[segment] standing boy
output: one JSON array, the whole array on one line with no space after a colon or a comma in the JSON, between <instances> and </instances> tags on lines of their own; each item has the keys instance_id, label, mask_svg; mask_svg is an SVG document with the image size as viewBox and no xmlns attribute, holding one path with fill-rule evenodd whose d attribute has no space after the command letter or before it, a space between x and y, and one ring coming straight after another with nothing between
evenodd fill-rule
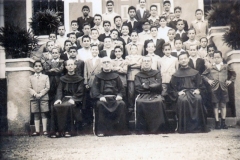
<instances>
[{"instance_id":1,"label":"standing boy","mask_svg":"<svg viewBox=\"0 0 240 160\"><path fill-rule=\"evenodd\" d=\"M127 21L123 22L123 24L128 25L129 29L129 30L130 35L133 29L137 31L139 34L142 30L141 27L141 23L135 18L136 16L136 8L134 6L130 6L128 9L128 11L129 19Z\"/></svg>"},{"instance_id":2,"label":"standing boy","mask_svg":"<svg viewBox=\"0 0 240 160\"><path fill-rule=\"evenodd\" d=\"M81 32L83 28L82 24L86 23L86 22L90 24L91 27L95 26L94 25L93 21L93 17L89 16L90 10L89 6L84 5L82 8L83 17L82 15L82 17L78 17L77 19L78 25L79 26L78 30Z\"/></svg>"},{"instance_id":3,"label":"standing boy","mask_svg":"<svg viewBox=\"0 0 240 160\"><path fill-rule=\"evenodd\" d=\"M195 12L196 20L192 21L190 27L190 28L194 28L196 33L196 39L199 40L200 40L201 37L206 37L208 32L208 22L202 19L203 17L203 11L201 9L197 9Z\"/></svg>"},{"instance_id":4,"label":"standing boy","mask_svg":"<svg viewBox=\"0 0 240 160\"><path fill-rule=\"evenodd\" d=\"M139 0L139 4L140 8L136 11L136 19L141 22L144 20L146 20L149 16L150 18L150 14L149 10L146 9L146 0Z\"/></svg>"},{"instance_id":5,"label":"standing boy","mask_svg":"<svg viewBox=\"0 0 240 160\"><path fill-rule=\"evenodd\" d=\"M189 50L189 55L190 53L189 60L189 66L198 71L200 75L205 71L205 66L204 59L203 59L198 56L198 52L197 47L196 45L190 45Z\"/></svg>"},{"instance_id":6,"label":"standing boy","mask_svg":"<svg viewBox=\"0 0 240 160\"><path fill-rule=\"evenodd\" d=\"M184 25L184 30L187 31L188 29L188 24L186 20L184 20L181 18L182 8L179 6L175 7L174 10L175 17L171 22L170 20L169 27L170 27L176 30L177 30L177 21L180 19L182 19Z\"/></svg>"},{"instance_id":7,"label":"standing boy","mask_svg":"<svg viewBox=\"0 0 240 160\"><path fill-rule=\"evenodd\" d=\"M200 43L196 38L196 32L194 28L192 28L188 30L188 34L189 40L183 43L184 46L186 51L190 50L189 49L189 46L192 45L197 45L197 47Z\"/></svg>"},{"instance_id":8,"label":"standing boy","mask_svg":"<svg viewBox=\"0 0 240 160\"><path fill-rule=\"evenodd\" d=\"M103 13L102 16L103 21L109 21L111 25L112 24L113 25L114 23L114 17L117 16L118 16L118 14L114 12L114 1L110 0L109 0L106 2L106 6L107 10L106 13ZM110 25L111 29L113 29L113 26L111 27Z\"/></svg>"},{"instance_id":9,"label":"standing boy","mask_svg":"<svg viewBox=\"0 0 240 160\"><path fill-rule=\"evenodd\" d=\"M164 54L162 50L162 46L165 42L164 39L159 39L157 38L158 34L158 30L157 26L151 26L150 30L151 34L151 39L149 39L144 42L144 46L145 50L144 51L144 55L147 55L148 53L148 51L146 49L149 42L151 41L153 42L155 46L155 50L154 53L159 56L162 57L164 56Z\"/></svg>"},{"instance_id":10,"label":"standing boy","mask_svg":"<svg viewBox=\"0 0 240 160\"><path fill-rule=\"evenodd\" d=\"M183 20L182 19L178 19L176 22L176 28L177 26L176 35L176 39L180 39L184 42L183 43L187 41L189 39L187 35L187 33L184 29L185 25Z\"/></svg>"},{"instance_id":11,"label":"standing boy","mask_svg":"<svg viewBox=\"0 0 240 160\"><path fill-rule=\"evenodd\" d=\"M99 41L104 42L104 39L109 36L110 36L111 32L110 31L111 25L110 21L106 20L104 20L103 23L104 33L100 34L98 38Z\"/></svg>"},{"instance_id":12,"label":"standing boy","mask_svg":"<svg viewBox=\"0 0 240 160\"><path fill-rule=\"evenodd\" d=\"M229 100L228 90L228 86L233 82L234 82L236 78L236 74L230 66L226 64L223 64L222 56L222 52L216 50L213 54L214 59L215 63L212 67L207 69L203 74L203 79L211 85L212 103L214 103L214 110L213 108L215 119L215 129L228 129L228 128L225 122L226 114L226 104ZM221 123L220 125L218 114L219 116L219 108L221 111ZM227 77L229 76L230 78Z\"/></svg>"}]
</instances>

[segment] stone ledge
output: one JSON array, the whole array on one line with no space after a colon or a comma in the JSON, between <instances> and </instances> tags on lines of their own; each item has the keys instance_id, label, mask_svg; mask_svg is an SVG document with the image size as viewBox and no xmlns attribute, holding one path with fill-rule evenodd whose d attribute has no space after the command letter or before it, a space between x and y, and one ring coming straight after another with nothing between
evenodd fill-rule
<instances>
[{"instance_id":1,"label":"stone ledge","mask_svg":"<svg viewBox=\"0 0 240 160\"><path fill-rule=\"evenodd\" d=\"M32 62L33 64L34 60L31 58L19 58L17 59L6 59L5 62L8 63L21 62Z\"/></svg>"},{"instance_id":2,"label":"stone ledge","mask_svg":"<svg viewBox=\"0 0 240 160\"><path fill-rule=\"evenodd\" d=\"M229 127L236 126L237 122L237 118L235 117L226 117L226 123ZM207 118L207 125L210 126L214 128L215 124L215 119L213 118Z\"/></svg>"},{"instance_id":3,"label":"stone ledge","mask_svg":"<svg viewBox=\"0 0 240 160\"><path fill-rule=\"evenodd\" d=\"M34 73L34 69L30 67L8 67L4 70L7 72L11 72L24 71L33 71Z\"/></svg>"}]
</instances>

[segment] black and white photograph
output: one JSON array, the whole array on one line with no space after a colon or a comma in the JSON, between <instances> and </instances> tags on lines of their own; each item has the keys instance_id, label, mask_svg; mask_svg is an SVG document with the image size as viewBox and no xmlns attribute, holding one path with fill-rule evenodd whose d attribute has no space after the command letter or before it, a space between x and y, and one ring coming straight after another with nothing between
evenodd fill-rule
<instances>
[{"instance_id":1,"label":"black and white photograph","mask_svg":"<svg viewBox=\"0 0 240 160\"><path fill-rule=\"evenodd\" d=\"M240 77L240 12L240 0L0 0L0 159L7 160L80 160L138 160L149 159L160 160L240 160Z\"/></svg>"}]
</instances>

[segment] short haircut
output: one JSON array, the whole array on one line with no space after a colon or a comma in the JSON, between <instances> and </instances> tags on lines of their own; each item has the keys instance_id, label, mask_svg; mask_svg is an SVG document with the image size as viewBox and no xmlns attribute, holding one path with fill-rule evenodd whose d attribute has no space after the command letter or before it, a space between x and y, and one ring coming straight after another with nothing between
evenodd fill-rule
<instances>
[{"instance_id":1,"label":"short haircut","mask_svg":"<svg viewBox=\"0 0 240 160\"><path fill-rule=\"evenodd\" d=\"M111 22L107 20L104 20L103 23L103 27L107 22L111 27Z\"/></svg>"},{"instance_id":2,"label":"short haircut","mask_svg":"<svg viewBox=\"0 0 240 160\"><path fill-rule=\"evenodd\" d=\"M201 42L202 39L206 39L206 40L208 44L208 40L207 37L201 37L199 41Z\"/></svg>"},{"instance_id":3,"label":"short haircut","mask_svg":"<svg viewBox=\"0 0 240 160\"><path fill-rule=\"evenodd\" d=\"M88 9L90 13L90 9L89 6L85 5L82 7L82 12L83 10L84 9Z\"/></svg>"},{"instance_id":4,"label":"short haircut","mask_svg":"<svg viewBox=\"0 0 240 160\"><path fill-rule=\"evenodd\" d=\"M164 16L160 16L159 19L160 22L162 18L163 19L166 21L167 21L167 18Z\"/></svg>"},{"instance_id":5,"label":"short haircut","mask_svg":"<svg viewBox=\"0 0 240 160\"><path fill-rule=\"evenodd\" d=\"M169 43L164 43L162 47L162 50L164 50L166 46L170 46L171 49L171 44Z\"/></svg>"},{"instance_id":6,"label":"short haircut","mask_svg":"<svg viewBox=\"0 0 240 160\"><path fill-rule=\"evenodd\" d=\"M168 35L169 33L170 32L172 31L177 32L175 30L171 28L171 29L168 30Z\"/></svg>"},{"instance_id":7,"label":"short haircut","mask_svg":"<svg viewBox=\"0 0 240 160\"><path fill-rule=\"evenodd\" d=\"M65 40L64 45L65 46L67 42L68 44L68 42L72 44L73 43L69 40Z\"/></svg>"},{"instance_id":8,"label":"short haircut","mask_svg":"<svg viewBox=\"0 0 240 160\"><path fill-rule=\"evenodd\" d=\"M136 33L138 36L138 32L136 30L132 30L131 34L132 36L132 33Z\"/></svg>"},{"instance_id":9,"label":"short haircut","mask_svg":"<svg viewBox=\"0 0 240 160\"><path fill-rule=\"evenodd\" d=\"M129 26L127 24L123 24L121 28L122 29L124 27L128 27L129 30Z\"/></svg>"},{"instance_id":10,"label":"short haircut","mask_svg":"<svg viewBox=\"0 0 240 160\"><path fill-rule=\"evenodd\" d=\"M75 35L77 37L75 33L73 32L71 33L69 33L69 38L71 35Z\"/></svg>"},{"instance_id":11,"label":"short haircut","mask_svg":"<svg viewBox=\"0 0 240 160\"><path fill-rule=\"evenodd\" d=\"M75 46L71 46L70 48L69 46L69 52L72 48L73 49L77 51L77 47Z\"/></svg>"},{"instance_id":12,"label":"short haircut","mask_svg":"<svg viewBox=\"0 0 240 160\"><path fill-rule=\"evenodd\" d=\"M82 27L84 28L84 27L88 25L88 26L92 27L91 26L88 22L84 22L86 23L83 23Z\"/></svg>"},{"instance_id":13,"label":"short haircut","mask_svg":"<svg viewBox=\"0 0 240 160\"><path fill-rule=\"evenodd\" d=\"M119 31L117 29L113 29L110 31L111 33L115 31L117 32L119 38Z\"/></svg>"},{"instance_id":14,"label":"short haircut","mask_svg":"<svg viewBox=\"0 0 240 160\"><path fill-rule=\"evenodd\" d=\"M142 25L146 25L144 24L147 23L150 25L150 23L148 19L146 19L142 21Z\"/></svg>"},{"instance_id":15,"label":"short haircut","mask_svg":"<svg viewBox=\"0 0 240 160\"><path fill-rule=\"evenodd\" d=\"M108 0L106 3L107 6L109 3L112 3L114 7L114 1L110 0Z\"/></svg>"},{"instance_id":16,"label":"short haircut","mask_svg":"<svg viewBox=\"0 0 240 160\"><path fill-rule=\"evenodd\" d=\"M114 17L114 23L116 19L119 18L122 20L121 16L118 15Z\"/></svg>"},{"instance_id":17,"label":"short haircut","mask_svg":"<svg viewBox=\"0 0 240 160\"><path fill-rule=\"evenodd\" d=\"M83 37L82 35L82 41L84 41L84 39L88 38L90 41L91 39L88 35L84 35Z\"/></svg>"},{"instance_id":18,"label":"short haircut","mask_svg":"<svg viewBox=\"0 0 240 160\"><path fill-rule=\"evenodd\" d=\"M179 57L182 55L187 55L187 57L189 57L189 53L187 51L183 51L179 53L181 54L178 55L178 59L179 61Z\"/></svg>"},{"instance_id":19,"label":"short haircut","mask_svg":"<svg viewBox=\"0 0 240 160\"><path fill-rule=\"evenodd\" d=\"M150 27L150 32L152 28L156 28L158 31L158 27L153 25L153 26Z\"/></svg>"},{"instance_id":20,"label":"short haircut","mask_svg":"<svg viewBox=\"0 0 240 160\"><path fill-rule=\"evenodd\" d=\"M120 46L115 46L114 51L117 49L121 49L119 50L123 51L123 48Z\"/></svg>"},{"instance_id":21,"label":"short haircut","mask_svg":"<svg viewBox=\"0 0 240 160\"><path fill-rule=\"evenodd\" d=\"M130 47L130 51L132 47L135 46L137 49L138 51L138 48L136 44L132 44Z\"/></svg>"},{"instance_id":22,"label":"short haircut","mask_svg":"<svg viewBox=\"0 0 240 160\"><path fill-rule=\"evenodd\" d=\"M96 16L97 17L98 16L99 18L100 16L102 21L102 16L103 15L98 14L95 14L93 18L94 20Z\"/></svg>"},{"instance_id":23,"label":"short haircut","mask_svg":"<svg viewBox=\"0 0 240 160\"><path fill-rule=\"evenodd\" d=\"M49 35L49 38L51 34L54 34L57 40L57 34L55 32L51 32Z\"/></svg>"},{"instance_id":24,"label":"short haircut","mask_svg":"<svg viewBox=\"0 0 240 160\"><path fill-rule=\"evenodd\" d=\"M90 48L95 47L97 47L99 50L98 45L94 44L90 46L92 47Z\"/></svg>"},{"instance_id":25,"label":"short haircut","mask_svg":"<svg viewBox=\"0 0 240 160\"><path fill-rule=\"evenodd\" d=\"M34 67L36 64L36 63L40 63L43 68L43 64L40 60L36 60L33 64Z\"/></svg>"},{"instance_id":26,"label":"short haircut","mask_svg":"<svg viewBox=\"0 0 240 160\"><path fill-rule=\"evenodd\" d=\"M72 23L77 23L78 24L77 20L72 20L71 23L72 26Z\"/></svg>"},{"instance_id":27,"label":"short haircut","mask_svg":"<svg viewBox=\"0 0 240 160\"><path fill-rule=\"evenodd\" d=\"M178 38L174 40L174 46L177 40L180 40L182 43L183 45L183 42L181 38Z\"/></svg>"},{"instance_id":28,"label":"short haircut","mask_svg":"<svg viewBox=\"0 0 240 160\"><path fill-rule=\"evenodd\" d=\"M152 40L147 43L147 48L149 44L149 43L153 43L154 47L156 47L154 42Z\"/></svg>"},{"instance_id":29,"label":"short haircut","mask_svg":"<svg viewBox=\"0 0 240 160\"><path fill-rule=\"evenodd\" d=\"M174 7L174 12L177 10L183 11L181 10L183 9L179 6L175 6L177 7Z\"/></svg>"},{"instance_id":30,"label":"short haircut","mask_svg":"<svg viewBox=\"0 0 240 160\"><path fill-rule=\"evenodd\" d=\"M184 26L185 25L183 19L178 19L176 24L178 24L178 22L183 22Z\"/></svg>"},{"instance_id":31,"label":"short haircut","mask_svg":"<svg viewBox=\"0 0 240 160\"><path fill-rule=\"evenodd\" d=\"M112 42L112 38L109 36L108 36L104 38L104 41L109 38L109 40L110 38Z\"/></svg>"},{"instance_id":32,"label":"short haircut","mask_svg":"<svg viewBox=\"0 0 240 160\"><path fill-rule=\"evenodd\" d=\"M156 7L156 10L158 8L157 5L151 5L150 7L150 11L152 7Z\"/></svg>"},{"instance_id":33,"label":"short haircut","mask_svg":"<svg viewBox=\"0 0 240 160\"><path fill-rule=\"evenodd\" d=\"M57 47L53 47L52 50L52 52L55 48L58 52L58 54L62 54L59 52L59 48Z\"/></svg>"},{"instance_id":34,"label":"short haircut","mask_svg":"<svg viewBox=\"0 0 240 160\"><path fill-rule=\"evenodd\" d=\"M195 14L199 11L203 13L203 10L201 9L197 9L195 12Z\"/></svg>"},{"instance_id":35,"label":"short haircut","mask_svg":"<svg viewBox=\"0 0 240 160\"><path fill-rule=\"evenodd\" d=\"M171 2L168 0L165 0L163 3L164 6L167 2L168 3L171 5Z\"/></svg>"},{"instance_id":36,"label":"short haircut","mask_svg":"<svg viewBox=\"0 0 240 160\"><path fill-rule=\"evenodd\" d=\"M214 50L217 50L217 48L214 44L210 44L207 46L207 50L208 52L209 48L214 48Z\"/></svg>"},{"instance_id":37,"label":"short haircut","mask_svg":"<svg viewBox=\"0 0 240 160\"><path fill-rule=\"evenodd\" d=\"M91 31L92 32L93 31L97 31L99 34L99 32L96 28L92 28Z\"/></svg>"},{"instance_id":38,"label":"short haircut","mask_svg":"<svg viewBox=\"0 0 240 160\"><path fill-rule=\"evenodd\" d=\"M191 44L189 47L189 48L193 46L194 46L196 50L198 50L198 46L195 44Z\"/></svg>"},{"instance_id":39,"label":"short haircut","mask_svg":"<svg viewBox=\"0 0 240 160\"><path fill-rule=\"evenodd\" d=\"M136 8L134 6L130 6L128 9L128 14L130 10L134 10L136 13Z\"/></svg>"},{"instance_id":40,"label":"short haircut","mask_svg":"<svg viewBox=\"0 0 240 160\"><path fill-rule=\"evenodd\" d=\"M59 24L58 27L58 28L63 26L65 30L65 26L63 24Z\"/></svg>"},{"instance_id":41,"label":"short haircut","mask_svg":"<svg viewBox=\"0 0 240 160\"><path fill-rule=\"evenodd\" d=\"M214 50L213 57L214 55L215 54L220 54L221 58L222 56L222 52L217 50L215 52Z\"/></svg>"},{"instance_id":42,"label":"short haircut","mask_svg":"<svg viewBox=\"0 0 240 160\"><path fill-rule=\"evenodd\" d=\"M47 41L46 45L47 47L50 42L51 42L55 43L54 42L53 40L48 40L50 41Z\"/></svg>"},{"instance_id":43,"label":"short haircut","mask_svg":"<svg viewBox=\"0 0 240 160\"><path fill-rule=\"evenodd\" d=\"M189 27L188 34L189 32L189 31L193 30L196 35L196 31L192 26L190 29Z\"/></svg>"},{"instance_id":44,"label":"short haircut","mask_svg":"<svg viewBox=\"0 0 240 160\"><path fill-rule=\"evenodd\" d=\"M139 0L139 4L140 2L142 0ZM146 3L146 0L145 1Z\"/></svg>"}]
</instances>

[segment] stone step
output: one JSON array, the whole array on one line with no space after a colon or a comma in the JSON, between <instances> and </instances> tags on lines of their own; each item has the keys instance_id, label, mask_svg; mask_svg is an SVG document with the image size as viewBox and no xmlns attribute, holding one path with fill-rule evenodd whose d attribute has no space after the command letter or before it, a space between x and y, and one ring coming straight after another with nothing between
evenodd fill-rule
<instances>
[{"instance_id":1,"label":"stone step","mask_svg":"<svg viewBox=\"0 0 240 160\"><path fill-rule=\"evenodd\" d=\"M237 121L236 117L226 117L226 122L227 126L231 127L236 126L237 122ZM207 118L207 125L212 128L213 127L214 129L215 123L215 119L213 118Z\"/></svg>"}]
</instances>

